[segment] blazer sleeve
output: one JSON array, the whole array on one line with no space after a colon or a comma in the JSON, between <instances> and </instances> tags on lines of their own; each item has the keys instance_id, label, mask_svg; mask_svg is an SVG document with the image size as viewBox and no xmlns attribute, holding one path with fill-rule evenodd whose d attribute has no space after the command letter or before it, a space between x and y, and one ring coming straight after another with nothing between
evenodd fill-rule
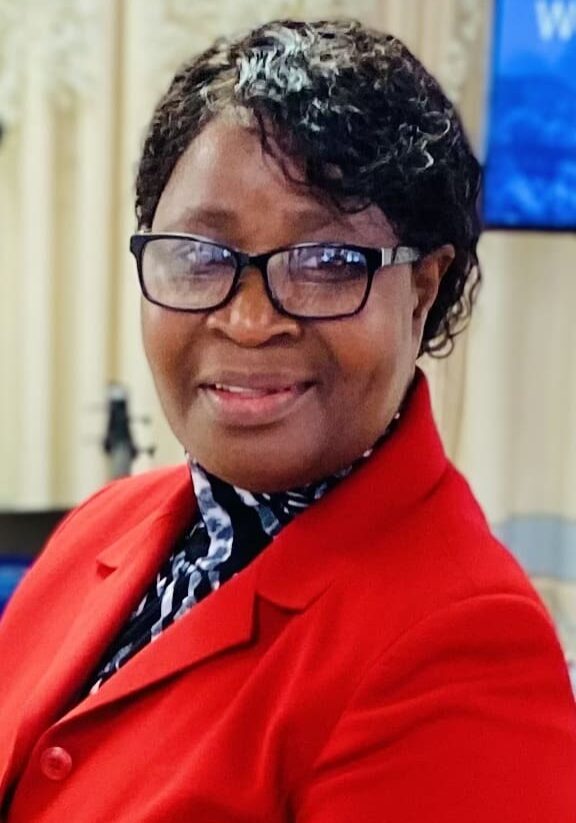
<instances>
[{"instance_id":1,"label":"blazer sleeve","mask_svg":"<svg viewBox=\"0 0 576 823\"><path fill-rule=\"evenodd\" d=\"M576 823L576 711L564 658L550 619L542 607L526 597L504 594L478 596L446 607L413 627L364 675L297 797L294 812L297 823L522 823Z\"/></svg>"}]
</instances>

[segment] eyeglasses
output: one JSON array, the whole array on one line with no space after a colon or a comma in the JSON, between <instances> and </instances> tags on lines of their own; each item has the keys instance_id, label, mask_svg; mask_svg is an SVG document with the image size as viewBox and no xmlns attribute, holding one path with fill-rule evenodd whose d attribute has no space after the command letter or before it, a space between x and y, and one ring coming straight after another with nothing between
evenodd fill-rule
<instances>
[{"instance_id":1,"label":"eyeglasses","mask_svg":"<svg viewBox=\"0 0 576 823\"><path fill-rule=\"evenodd\" d=\"M375 273L381 269L418 261L422 256L416 249L403 246L391 248L377 248L329 243L305 243L275 249L259 255L250 255L201 237L187 234L141 232L130 237L130 249L136 260L140 284L144 297L151 302L168 309L187 312L204 312L221 308L231 299L237 290L242 272L248 265L257 268L262 274L267 294L274 307L282 314L299 319L332 319L354 315L362 310L368 298Z\"/></svg>"}]
</instances>

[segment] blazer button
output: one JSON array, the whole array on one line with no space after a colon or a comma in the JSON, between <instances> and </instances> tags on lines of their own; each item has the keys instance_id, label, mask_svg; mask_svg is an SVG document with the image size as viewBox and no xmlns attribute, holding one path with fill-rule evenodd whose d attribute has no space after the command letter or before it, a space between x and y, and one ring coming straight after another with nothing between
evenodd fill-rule
<instances>
[{"instance_id":1,"label":"blazer button","mask_svg":"<svg viewBox=\"0 0 576 823\"><path fill-rule=\"evenodd\" d=\"M65 779L69 774L72 768L73 763L70 753L66 750L60 747L55 746L47 749L42 752L40 759L40 768L43 774L50 780L59 781Z\"/></svg>"}]
</instances>

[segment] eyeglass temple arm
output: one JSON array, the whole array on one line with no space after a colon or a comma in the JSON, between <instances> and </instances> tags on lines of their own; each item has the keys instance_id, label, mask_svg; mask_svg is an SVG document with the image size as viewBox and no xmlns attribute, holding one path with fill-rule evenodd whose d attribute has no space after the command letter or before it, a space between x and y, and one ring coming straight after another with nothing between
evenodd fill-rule
<instances>
[{"instance_id":1,"label":"eyeglass temple arm","mask_svg":"<svg viewBox=\"0 0 576 823\"><path fill-rule=\"evenodd\" d=\"M415 248L404 246L398 246L392 249L382 249L382 265L396 265L412 263L416 262L422 258L422 254Z\"/></svg>"}]
</instances>

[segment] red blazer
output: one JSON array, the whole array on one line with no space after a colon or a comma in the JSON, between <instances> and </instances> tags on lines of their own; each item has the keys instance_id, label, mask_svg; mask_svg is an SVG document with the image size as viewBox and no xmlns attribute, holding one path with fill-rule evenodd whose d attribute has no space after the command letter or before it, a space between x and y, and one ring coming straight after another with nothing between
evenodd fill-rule
<instances>
[{"instance_id":1,"label":"red blazer","mask_svg":"<svg viewBox=\"0 0 576 823\"><path fill-rule=\"evenodd\" d=\"M129 662L93 696L77 704L76 697L192 515L195 504L185 466L113 483L80 507L61 526L11 602L0 630L0 761L5 821L12 823L454 823L574 823L576 819L576 713L563 656L549 616L518 564L493 538L467 484L446 460L433 423L425 381L421 379L404 418L392 438L356 473L295 520L250 566L206 599Z\"/></svg>"}]
</instances>

